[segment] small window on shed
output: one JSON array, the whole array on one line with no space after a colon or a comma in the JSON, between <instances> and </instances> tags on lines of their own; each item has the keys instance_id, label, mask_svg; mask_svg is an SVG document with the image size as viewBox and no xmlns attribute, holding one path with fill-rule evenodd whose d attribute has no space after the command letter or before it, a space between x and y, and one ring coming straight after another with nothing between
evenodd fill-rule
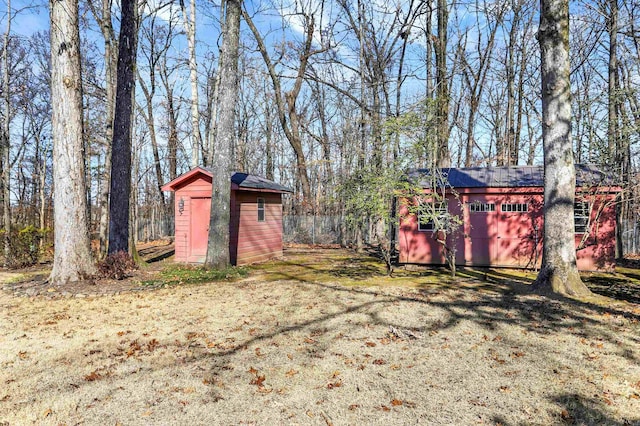
<instances>
[{"instance_id":1,"label":"small window on shed","mask_svg":"<svg viewBox=\"0 0 640 426\"><path fill-rule=\"evenodd\" d=\"M492 203L471 202L470 204L469 202L469 210L472 214L473 213L492 212L495 211L495 205L496 204Z\"/></svg>"},{"instance_id":2,"label":"small window on shed","mask_svg":"<svg viewBox=\"0 0 640 426\"><path fill-rule=\"evenodd\" d=\"M265 202L264 198L257 198L257 220L260 222L265 221Z\"/></svg>"},{"instance_id":3,"label":"small window on shed","mask_svg":"<svg viewBox=\"0 0 640 426\"><path fill-rule=\"evenodd\" d=\"M501 207L501 211L504 212L527 212L528 210L528 203L510 203L506 204L502 204Z\"/></svg>"},{"instance_id":4,"label":"small window on shed","mask_svg":"<svg viewBox=\"0 0 640 426\"><path fill-rule=\"evenodd\" d=\"M589 204L586 202L574 202L574 227L575 233L579 234L587 232L589 223Z\"/></svg>"},{"instance_id":5,"label":"small window on shed","mask_svg":"<svg viewBox=\"0 0 640 426\"><path fill-rule=\"evenodd\" d=\"M431 202L421 206L418 215L418 231L432 231L436 230L437 224L437 218L441 217L447 214L448 210L446 201L433 204Z\"/></svg>"}]
</instances>

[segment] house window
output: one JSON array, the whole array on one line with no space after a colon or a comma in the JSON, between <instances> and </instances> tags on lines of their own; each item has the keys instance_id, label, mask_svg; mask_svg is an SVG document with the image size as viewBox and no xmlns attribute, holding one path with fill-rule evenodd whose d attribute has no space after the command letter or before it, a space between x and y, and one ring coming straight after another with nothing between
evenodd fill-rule
<instances>
[{"instance_id":1,"label":"house window","mask_svg":"<svg viewBox=\"0 0 640 426\"><path fill-rule=\"evenodd\" d=\"M489 203L471 202L473 203L469 203L469 210L472 214L473 213L492 212L495 211L495 204L493 203Z\"/></svg>"},{"instance_id":2,"label":"house window","mask_svg":"<svg viewBox=\"0 0 640 426\"><path fill-rule=\"evenodd\" d=\"M528 203L506 203L501 205L501 211L504 212L527 212L528 210Z\"/></svg>"},{"instance_id":3,"label":"house window","mask_svg":"<svg viewBox=\"0 0 640 426\"><path fill-rule=\"evenodd\" d=\"M260 222L265 221L265 202L264 198L257 198L257 220Z\"/></svg>"},{"instance_id":4,"label":"house window","mask_svg":"<svg viewBox=\"0 0 640 426\"><path fill-rule=\"evenodd\" d=\"M574 229L577 234L585 233L588 231L589 219L589 204L586 202L574 202Z\"/></svg>"},{"instance_id":5,"label":"house window","mask_svg":"<svg viewBox=\"0 0 640 426\"><path fill-rule=\"evenodd\" d=\"M443 216L447 214L448 211L446 202L440 202L438 203L427 203L421 206L418 215L418 227L419 231L432 231L436 230L436 219Z\"/></svg>"}]
</instances>

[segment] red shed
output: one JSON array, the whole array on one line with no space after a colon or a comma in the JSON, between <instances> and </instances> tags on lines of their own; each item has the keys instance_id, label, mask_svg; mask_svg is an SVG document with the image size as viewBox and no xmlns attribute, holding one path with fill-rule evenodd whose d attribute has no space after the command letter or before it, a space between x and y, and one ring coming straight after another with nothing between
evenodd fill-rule
<instances>
[{"instance_id":1,"label":"red shed","mask_svg":"<svg viewBox=\"0 0 640 426\"><path fill-rule=\"evenodd\" d=\"M456 265L467 266L498 266L531 268L540 266L542 254L543 230L543 185L544 171L542 166L514 166L516 167L460 168L443 169L439 186L444 189L446 200L435 207L460 218L462 223L457 233L447 236L447 245L456 249ZM610 183L610 179L593 166L577 165L576 194L573 217L566 218L574 223L578 268L582 270L611 270L615 264L616 228L616 211L615 200L620 188ZM404 263L441 265L446 263L443 244L437 241L434 222L415 214L410 214L406 205L401 210L401 221L399 230L400 262ZM420 179L423 187L431 187L428 170L416 170L411 172L412 178ZM427 199L429 191L425 189Z\"/></svg>"},{"instance_id":2,"label":"red shed","mask_svg":"<svg viewBox=\"0 0 640 426\"><path fill-rule=\"evenodd\" d=\"M282 238L282 194L293 191L273 181L253 175L235 172L231 178L230 211L230 256L232 265L240 265L260 261L275 257L282 256L283 247ZM162 191L175 191L175 258L176 262L195 263L204 263L206 255L211 206L212 180L212 170L202 167L197 167L162 186Z\"/></svg>"}]
</instances>

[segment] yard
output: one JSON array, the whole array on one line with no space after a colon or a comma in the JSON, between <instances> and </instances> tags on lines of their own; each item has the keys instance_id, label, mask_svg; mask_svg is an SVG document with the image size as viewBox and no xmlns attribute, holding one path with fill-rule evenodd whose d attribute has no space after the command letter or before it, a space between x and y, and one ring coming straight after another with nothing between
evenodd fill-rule
<instances>
[{"instance_id":1,"label":"yard","mask_svg":"<svg viewBox=\"0 0 640 426\"><path fill-rule=\"evenodd\" d=\"M610 300L601 297L580 303L528 294L527 287L531 274L509 271L463 270L455 280L442 271L430 269L400 270L392 277L383 276L383 266L370 257L336 249L330 250L299 247L287 250L285 259L253 266L245 278L204 284L185 284L176 279L167 287L141 286L129 279L131 288L96 297L81 292L58 298L17 296L8 284L0 294L0 425L29 424L263 424L357 425L362 424L589 424L640 424L640 285L630 277L595 275L585 277L597 291L618 297Z\"/></svg>"}]
</instances>

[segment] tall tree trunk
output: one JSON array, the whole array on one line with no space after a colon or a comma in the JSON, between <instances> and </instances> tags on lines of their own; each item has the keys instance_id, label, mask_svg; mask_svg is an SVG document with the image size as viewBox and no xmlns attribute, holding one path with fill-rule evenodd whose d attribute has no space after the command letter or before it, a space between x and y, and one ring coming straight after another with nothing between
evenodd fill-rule
<instances>
[{"instance_id":1,"label":"tall tree trunk","mask_svg":"<svg viewBox=\"0 0 640 426\"><path fill-rule=\"evenodd\" d=\"M608 161L615 159L615 164L620 164L621 159L619 146L618 111L618 95L617 91L618 87L617 75L618 69L617 62L617 43L618 21L618 0L608 0L609 8L608 24L609 40L608 84L608 129L607 133L608 139Z\"/></svg>"},{"instance_id":2,"label":"tall tree trunk","mask_svg":"<svg viewBox=\"0 0 640 426\"><path fill-rule=\"evenodd\" d=\"M131 185L131 149L133 100L135 81L135 71L137 44L137 2L133 0L121 0L121 24L119 38L119 45L117 71L117 86L112 149L112 165L110 189L110 220L108 253L114 253L120 251L129 252L129 216Z\"/></svg>"},{"instance_id":3,"label":"tall tree trunk","mask_svg":"<svg viewBox=\"0 0 640 426\"><path fill-rule=\"evenodd\" d=\"M436 64L436 127L437 134L436 161L438 167L447 167L451 164L449 149L449 124L448 120L449 112L449 91L447 63L447 41L448 19L448 9L447 0L437 0L437 21L438 37L435 48Z\"/></svg>"},{"instance_id":4,"label":"tall tree trunk","mask_svg":"<svg viewBox=\"0 0 640 426\"><path fill-rule=\"evenodd\" d=\"M100 12L96 8L91 0L86 2L100 28L104 41L105 81L106 96L105 103L106 108L105 127L105 162L103 166L102 179L102 183L98 200L100 207L99 227L100 257L106 256L107 251L108 234L109 220L109 200L111 165L111 145L113 137L113 122L115 106L116 73L117 63L117 56L115 35L112 22L112 0L102 0Z\"/></svg>"},{"instance_id":5,"label":"tall tree trunk","mask_svg":"<svg viewBox=\"0 0 640 426\"><path fill-rule=\"evenodd\" d=\"M212 164L213 174L211 209L211 214L206 261L207 266L217 268L225 267L230 264L229 241L230 207L230 179L232 171L231 150L235 134L235 112L238 95L238 83L237 78L239 47L241 7L241 0L226 0L225 29L223 36L222 64L220 86L220 109L214 154L214 160Z\"/></svg>"},{"instance_id":6,"label":"tall tree trunk","mask_svg":"<svg viewBox=\"0 0 640 426\"><path fill-rule=\"evenodd\" d=\"M569 48L569 7L568 0L542 0L538 38L541 50L542 102L544 168L544 241L542 266L533 288L540 291L549 291L569 296L583 297L591 293L581 280L576 263L576 251L573 219L575 191L575 171L571 138L571 104Z\"/></svg>"},{"instance_id":7,"label":"tall tree trunk","mask_svg":"<svg viewBox=\"0 0 640 426\"><path fill-rule=\"evenodd\" d=\"M3 247L5 267L11 263L11 233L10 172L11 168L10 161L10 151L11 147L10 138L11 103L10 88L9 83L10 79L9 54L9 46L11 31L12 16L11 1L7 0L7 17L6 30L4 35L3 50L3 85L4 107L4 117L2 133L2 137L0 141L0 187L2 191L2 201L3 217L2 221L4 230Z\"/></svg>"},{"instance_id":8,"label":"tall tree trunk","mask_svg":"<svg viewBox=\"0 0 640 426\"><path fill-rule=\"evenodd\" d=\"M196 15L195 0L190 0L190 6L189 15L187 13L184 0L180 0L180 4L184 21L184 24L188 42L190 79L191 97L192 144L192 167L196 167L200 165L199 153L203 143L200 130L199 100L198 87L198 69L196 57L196 40L195 36L196 28Z\"/></svg>"},{"instance_id":9,"label":"tall tree trunk","mask_svg":"<svg viewBox=\"0 0 640 426\"><path fill-rule=\"evenodd\" d=\"M54 284L62 284L87 278L96 272L90 252L90 243L87 228L85 180L83 142L82 86L80 56L80 43L77 0L52 0L50 4L51 34L51 74L52 131L54 144L53 158L55 195L54 200L54 227L55 241L54 264L49 280Z\"/></svg>"}]
</instances>

